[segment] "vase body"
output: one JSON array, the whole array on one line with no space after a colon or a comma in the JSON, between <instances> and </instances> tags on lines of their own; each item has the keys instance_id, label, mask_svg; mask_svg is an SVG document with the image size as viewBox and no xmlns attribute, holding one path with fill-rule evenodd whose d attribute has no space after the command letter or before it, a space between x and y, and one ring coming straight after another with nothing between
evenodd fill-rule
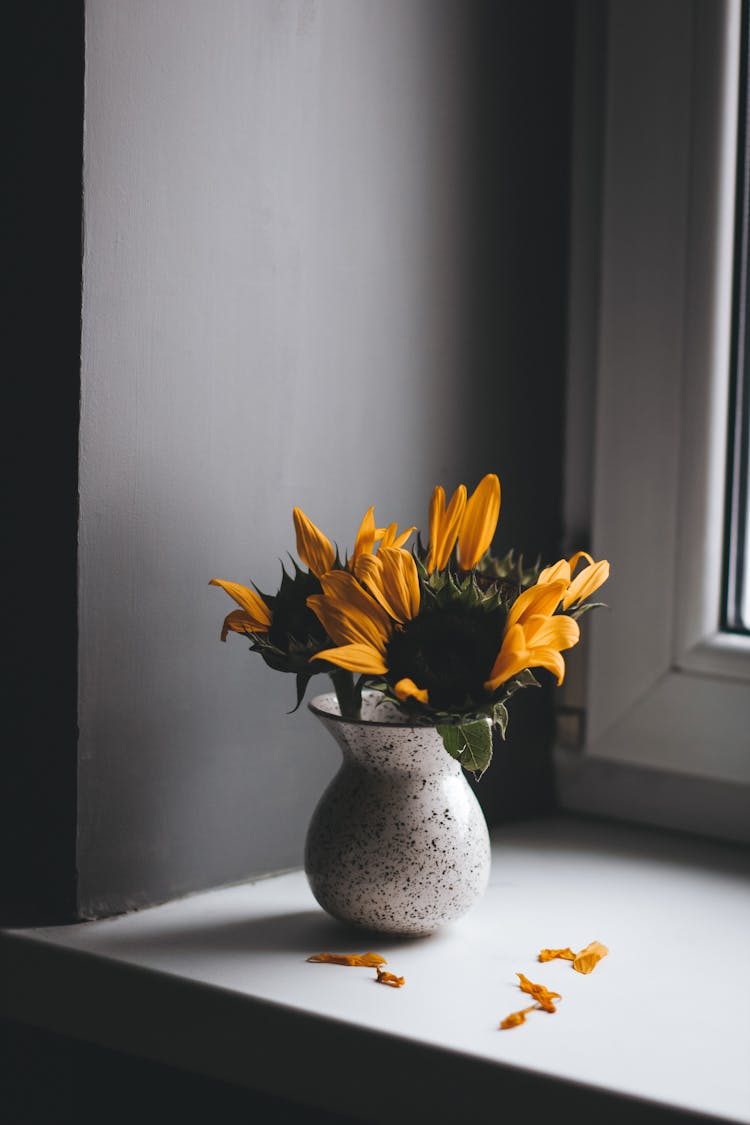
<instances>
[{"instance_id":1,"label":"vase body","mask_svg":"<svg viewBox=\"0 0 750 1125\"><path fill-rule=\"evenodd\" d=\"M362 720L341 719L335 693L318 695L308 706L338 742L344 761L317 803L308 828L305 847L305 872L312 892L321 907L335 918L374 931L398 934L428 934L465 914L485 892L490 874L490 841L485 817L461 765L449 756L435 727L406 725L396 709L376 692L363 692Z\"/></svg>"}]
</instances>

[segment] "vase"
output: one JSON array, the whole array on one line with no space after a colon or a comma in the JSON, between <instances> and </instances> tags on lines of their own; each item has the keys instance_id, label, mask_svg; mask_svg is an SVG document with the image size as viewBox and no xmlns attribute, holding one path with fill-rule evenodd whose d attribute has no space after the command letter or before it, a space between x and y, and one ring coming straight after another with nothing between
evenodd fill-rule
<instances>
[{"instance_id":1,"label":"vase","mask_svg":"<svg viewBox=\"0 0 750 1125\"><path fill-rule=\"evenodd\" d=\"M361 928L390 934L427 935L464 915L485 894L490 872L490 842L486 819L462 766L447 753L436 727L406 723L402 714L377 691L364 691L361 719L342 718L335 693L317 695L307 706L338 743L344 760L314 809L306 835L304 865L308 883L317 902L330 916Z\"/></svg>"}]
</instances>

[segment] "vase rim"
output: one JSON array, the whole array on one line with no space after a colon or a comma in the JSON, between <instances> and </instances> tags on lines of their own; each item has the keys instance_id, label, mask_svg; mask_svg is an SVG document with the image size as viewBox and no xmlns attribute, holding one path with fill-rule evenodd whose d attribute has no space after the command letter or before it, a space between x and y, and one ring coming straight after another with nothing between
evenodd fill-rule
<instances>
[{"instance_id":1,"label":"vase rim","mask_svg":"<svg viewBox=\"0 0 750 1125\"><path fill-rule=\"evenodd\" d=\"M330 692L320 693L307 702L307 707L309 711L322 719L333 722L365 727L379 727L395 729L436 729L437 723L416 718L410 722L405 716L404 721L382 720L363 718L343 717L338 710L330 710L323 706L323 701L329 701L333 707L338 708L338 702L335 691ZM371 698L379 697L392 706L396 706L391 700L387 700L381 691L374 689L365 689L361 695ZM490 719L486 717L485 722L490 723Z\"/></svg>"},{"instance_id":2,"label":"vase rim","mask_svg":"<svg viewBox=\"0 0 750 1125\"><path fill-rule=\"evenodd\" d=\"M434 723L416 720L394 721L360 718L351 718L342 716L337 710L330 710L322 705L323 701L330 701L334 707L338 707L336 693L332 691L317 695L307 703L308 709L314 714L325 720L358 726L369 727L408 728L430 729L435 727ZM382 693L374 689L364 689L363 696L385 698Z\"/></svg>"}]
</instances>

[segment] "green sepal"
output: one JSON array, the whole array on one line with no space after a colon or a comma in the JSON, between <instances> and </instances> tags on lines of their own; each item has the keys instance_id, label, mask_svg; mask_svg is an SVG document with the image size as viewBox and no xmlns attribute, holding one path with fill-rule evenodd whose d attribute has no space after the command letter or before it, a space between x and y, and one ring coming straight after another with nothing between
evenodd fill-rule
<instances>
[{"instance_id":1,"label":"green sepal","mask_svg":"<svg viewBox=\"0 0 750 1125\"><path fill-rule=\"evenodd\" d=\"M499 697L495 703L504 703L519 690L526 687L541 687L540 683L530 668L526 668L519 672L511 679L501 685Z\"/></svg>"},{"instance_id":2,"label":"green sepal","mask_svg":"<svg viewBox=\"0 0 750 1125\"><path fill-rule=\"evenodd\" d=\"M264 660L272 669L280 671L287 671L287 659L286 654L279 648L269 642L265 634L253 634L253 642L250 647L250 651L260 654Z\"/></svg>"},{"instance_id":3,"label":"green sepal","mask_svg":"<svg viewBox=\"0 0 750 1125\"><path fill-rule=\"evenodd\" d=\"M293 714L298 710L304 699L309 681L313 678L314 673L308 673L296 672L296 692L297 700L295 706L286 714Z\"/></svg>"},{"instance_id":4,"label":"green sepal","mask_svg":"<svg viewBox=\"0 0 750 1125\"><path fill-rule=\"evenodd\" d=\"M598 608L610 608L606 603L600 603L602 602L592 603L586 602L574 608L565 610L565 614L575 619L577 619L590 610Z\"/></svg>"},{"instance_id":5,"label":"green sepal","mask_svg":"<svg viewBox=\"0 0 750 1125\"><path fill-rule=\"evenodd\" d=\"M384 694L387 694L392 692L390 685L385 681L374 679L369 677L363 676L360 681L366 681L366 687L372 690L378 691Z\"/></svg>"},{"instance_id":6,"label":"green sepal","mask_svg":"<svg viewBox=\"0 0 750 1125\"><path fill-rule=\"evenodd\" d=\"M311 667L310 662L311 656L321 649L321 642L309 637L305 642L299 642L290 637L288 652L269 642L266 634L256 634L252 637L253 643L250 647L250 651L259 653L267 665L274 670L286 673L313 675L328 670L328 665L322 662Z\"/></svg>"},{"instance_id":7,"label":"green sepal","mask_svg":"<svg viewBox=\"0 0 750 1125\"><path fill-rule=\"evenodd\" d=\"M493 724L499 728L502 739L505 740L506 732L509 719L509 714L504 702L497 702L493 708Z\"/></svg>"},{"instance_id":8,"label":"green sepal","mask_svg":"<svg viewBox=\"0 0 750 1125\"><path fill-rule=\"evenodd\" d=\"M529 567L525 567L523 554L516 555L515 550L511 549L502 557L494 556L488 552L478 565L477 572L484 579L493 579L517 584L519 591L523 590L536 583L541 569L541 557L537 557L536 561Z\"/></svg>"},{"instance_id":9,"label":"green sepal","mask_svg":"<svg viewBox=\"0 0 750 1125\"><path fill-rule=\"evenodd\" d=\"M466 769L474 773L475 779L479 780L490 764L492 753L492 733L490 725L484 719L479 721L463 724L438 725L436 729L442 738L446 751Z\"/></svg>"}]
</instances>

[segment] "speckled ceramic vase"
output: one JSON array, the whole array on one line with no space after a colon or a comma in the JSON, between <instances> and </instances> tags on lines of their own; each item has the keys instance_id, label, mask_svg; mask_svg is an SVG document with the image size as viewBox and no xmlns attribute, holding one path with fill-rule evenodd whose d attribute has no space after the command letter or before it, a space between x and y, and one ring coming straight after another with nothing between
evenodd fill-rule
<instances>
[{"instance_id":1,"label":"speckled ceramic vase","mask_svg":"<svg viewBox=\"0 0 750 1125\"><path fill-rule=\"evenodd\" d=\"M305 851L305 873L314 896L323 909L337 919L380 933L426 935L464 915L485 893L490 873L490 844L486 819L462 767L447 752L434 727L405 725L398 711L376 692L364 692L361 720L342 719L335 693L319 695L307 705L338 742L344 760L316 806L308 828Z\"/></svg>"}]
</instances>

